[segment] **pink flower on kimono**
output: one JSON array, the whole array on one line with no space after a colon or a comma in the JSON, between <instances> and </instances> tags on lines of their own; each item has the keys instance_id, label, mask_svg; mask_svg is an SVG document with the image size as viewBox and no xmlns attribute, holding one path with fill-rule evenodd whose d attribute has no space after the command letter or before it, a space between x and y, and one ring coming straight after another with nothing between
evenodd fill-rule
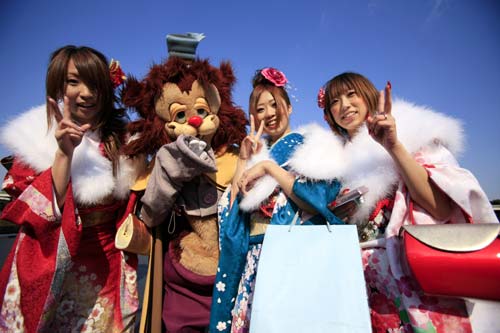
<instances>
[{"instance_id":1,"label":"pink flower on kimono","mask_svg":"<svg viewBox=\"0 0 500 333\"><path fill-rule=\"evenodd\" d=\"M238 317L235 322L234 319L233 319L235 327L237 330L243 328L245 323L243 319L240 317Z\"/></svg>"}]
</instances>

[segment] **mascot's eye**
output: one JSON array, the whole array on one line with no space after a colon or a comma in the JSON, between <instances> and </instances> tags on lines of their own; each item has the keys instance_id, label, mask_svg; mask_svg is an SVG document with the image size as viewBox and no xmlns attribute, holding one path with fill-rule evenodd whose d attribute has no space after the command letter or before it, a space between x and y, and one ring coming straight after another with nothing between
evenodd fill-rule
<instances>
[{"instance_id":1,"label":"mascot's eye","mask_svg":"<svg viewBox=\"0 0 500 333\"><path fill-rule=\"evenodd\" d=\"M203 118L205 118L208 114L208 112L204 109L200 109L202 108L198 109L197 110L198 117L199 116Z\"/></svg>"},{"instance_id":2,"label":"mascot's eye","mask_svg":"<svg viewBox=\"0 0 500 333\"><path fill-rule=\"evenodd\" d=\"M175 117L175 121L182 124L186 122L186 115L184 111L180 111L182 112L178 112Z\"/></svg>"}]
</instances>

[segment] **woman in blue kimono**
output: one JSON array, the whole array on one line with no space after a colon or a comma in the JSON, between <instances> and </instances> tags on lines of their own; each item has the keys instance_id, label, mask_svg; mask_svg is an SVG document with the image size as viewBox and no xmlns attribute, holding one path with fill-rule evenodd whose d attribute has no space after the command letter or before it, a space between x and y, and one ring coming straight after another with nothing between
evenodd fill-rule
<instances>
[{"instance_id":1,"label":"woman in blue kimono","mask_svg":"<svg viewBox=\"0 0 500 333\"><path fill-rule=\"evenodd\" d=\"M250 323L251 310L257 267L267 224L290 224L295 217L299 216L302 224L341 223L328 209L327 204L337 197L339 186L338 181L325 179L318 173L305 175L294 172L292 160L294 153L307 145L307 138L300 133L291 131L289 119L292 109L289 97L285 89L287 79L283 73L273 68L265 68L258 71L253 79L253 90L250 96L249 109L251 124L250 134L241 142L238 164L233 182L219 202L219 238L221 251L213 296L210 328L210 332L248 332ZM259 140L262 134L266 135L264 140Z\"/></svg>"}]
</instances>

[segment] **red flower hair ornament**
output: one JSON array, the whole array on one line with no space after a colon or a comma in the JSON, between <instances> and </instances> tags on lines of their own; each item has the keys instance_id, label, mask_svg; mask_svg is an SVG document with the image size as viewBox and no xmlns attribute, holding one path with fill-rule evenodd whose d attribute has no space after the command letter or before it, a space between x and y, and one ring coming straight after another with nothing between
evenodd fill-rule
<instances>
[{"instance_id":1,"label":"red flower hair ornament","mask_svg":"<svg viewBox=\"0 0 500 333\"><path fill-rule=\"evenodd\" d=\"M284 73L274 68L270 67L261 70L261 74L269 81L278 87L282 87L286 85L288 81Z\"/></svg>"},{"instance_id":2,"label":"red flower hair ornament","mask_svg":"<svg viewBox=\"0 0 500 333\"><path fill-rule=\"evenodd\" d=\"M113 87L114 88L116 88L126 81L126 77L122 69L121 69L119 61L117 61L113 59L111 59L109 67L110 75L112 81Z\"/></svg>"}]
</instances>

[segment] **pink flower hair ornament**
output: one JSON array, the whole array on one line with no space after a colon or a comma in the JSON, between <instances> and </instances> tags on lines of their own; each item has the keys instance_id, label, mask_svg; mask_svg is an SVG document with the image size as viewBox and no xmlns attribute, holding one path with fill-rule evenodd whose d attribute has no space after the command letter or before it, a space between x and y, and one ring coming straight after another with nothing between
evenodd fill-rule
<instances>
[{"instance_id":1,"label":"pink flower hair ornament","mask_svg":"<svg viewBox=\"0 0 500 333\"><path fill-rule=\"evenodd\" d=\"M114 88L116 88L122 84L127 79L122 69L121 69L119 61L117 61L113 59L111 59L109 67L110 75L112 81L113 87Z\"/></svg>"},{"instance_id":2,"label":"pink flower hair ornament","mask_svg":"<svg viewBox=\"0 0 500 333\"><path fill-rule=\"evenodd\" d=\"M286 85L288 81L284 73L274 68L270 67L261 70L261 74L269 81L273 84L278 87L282 87Z\"/></svg>"},{"instance_id":3,"label":"pink flower hair ornament","mask_svg":"<svg viewBox=\"0 0 500 333\"><path fill-rule=\"evenodd\" d=\"M324 109L325 107L325 91L324 87L321 87L318 92L317 99L317 103L319 108Z\"/></svg>"}]
</instances>

